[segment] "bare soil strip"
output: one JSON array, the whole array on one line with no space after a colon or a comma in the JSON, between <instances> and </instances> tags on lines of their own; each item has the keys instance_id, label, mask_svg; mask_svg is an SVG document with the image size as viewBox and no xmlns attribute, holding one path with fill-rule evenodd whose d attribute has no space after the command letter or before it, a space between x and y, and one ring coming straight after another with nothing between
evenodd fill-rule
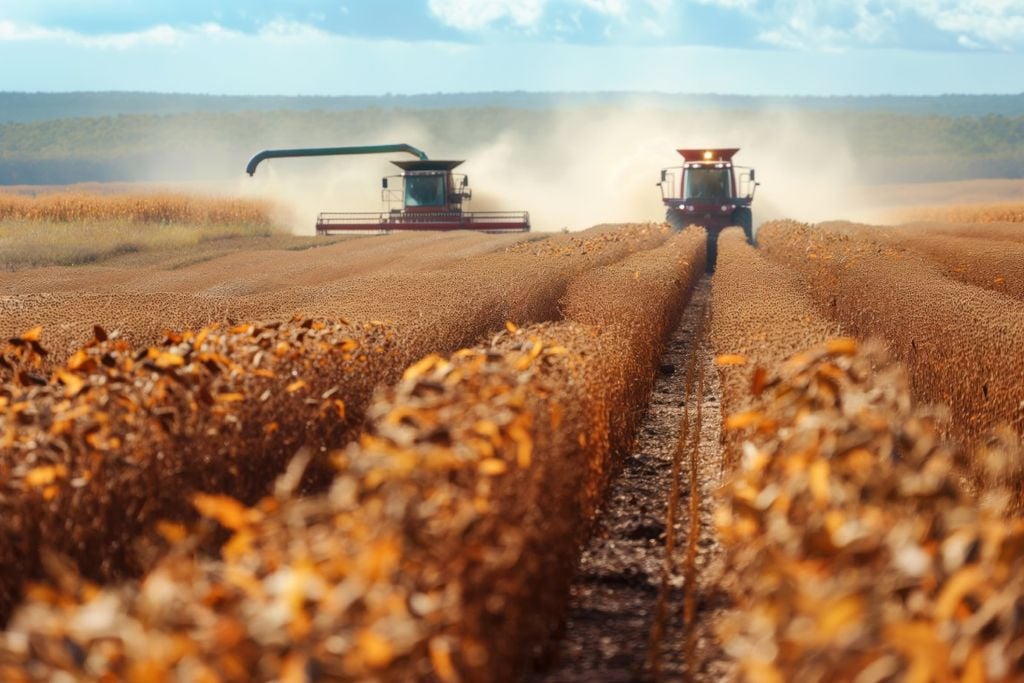
<instances>
[{"instance_id":1,"label":"bare soil strip","mask_svg":"<svg viewBox=\"0 0 1024 683\"><path fill-rule=\"evenodd\" d=\"M534 678L547 683L679 680L688 669L708 680L717 680L726 672L710 631L713 611L723 609L715 577L708 570L720 552L710 522L721 469L719 389L710 346L696 339L710 295L710 279L706 277L695 287L690 304L667 346L652 398L632 452L612 489L599 525L581 558L581 566L571 589L570 610L562 642L552 668ZM690 667L684 666L683 591L686 557L691 538L691 514L681 511L675 520L673 557L666 563L667 514L673 481L673 462L686 411L695 422L698 404L701 408L701 430L686 442L679 471L679 511L691 510L690 467L695 452L700 530L695 546L695 653ZM663 568L669 566L665 627L655 638L658 657L652 658L651 635L656 621ZM703 366L703 395L695 391L688 410L686 404L687 368ZM694 376L691 387L695 390L700 384ZM651 671L656 658L658 677Z\"/></svg>"}]
</instances>

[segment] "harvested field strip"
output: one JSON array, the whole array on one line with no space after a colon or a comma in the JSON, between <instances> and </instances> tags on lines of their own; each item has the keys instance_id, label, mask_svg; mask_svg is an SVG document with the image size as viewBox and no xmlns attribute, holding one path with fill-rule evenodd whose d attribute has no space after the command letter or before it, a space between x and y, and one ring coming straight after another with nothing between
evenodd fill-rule
<instances>
[{"instance_id":1,"label":"harvested field strip","mask_svg":"<svg viewBox=\"0 0 1024 683\"><path fill-rule=\"evenodd\" d=\"M797 355L768 377L760 402L764 411L745 444L745 456L726 490L718 518L719 535L737 579L728 584L736 610L720 627L720 638L747 681L909 680L1019 680L1024 674L1020 654L1024 647L1024 625L1018 612L1024 592L1024 520L1003 517L1011 492L999 484L1006 469L1021 454L991 450L984 461L994 468L993 483L981 504L962 488L952 454L942 447L932 418L912 410L907 377L878 351L861 352L846 343L829 350L825 345Z\"/></svg>"},{"instance_id":2,"label":"harvested field strip","mask_svg":"<svg viewBox=\"0 0 1024 683\"><path fill-rule=\"evenodd\" d=\"M1024 392L1020 379L1024 374L1024 303L944 277L935 267L918 258L866 241L791 222L778 222L762 226L759 239L764 253L772 260L790 266L807 277L818 304L857 338L881 337L909 370L913 394L920 403L948 405L953 417L947 429L956 439L968 444L981 443L1002 425L1009 425L1020 435L1024 430Z\"/></svg>"},{"instance_id":3,"label":"harvested field strip","mask_svg":"<svg viewBox=\"0 0 1024 683\"><path fill-rule=\"evenodd\" d=\"M417 363L369 409L369 424L358 445L334 456L340 471L328 495L299 498L277 497L249 510L227 499L198 499L203 511L234 531L220 562L198 561L186 553L169 556L142 582L100 592L66 580L61 591L37 589L13 621L0 652L0 671L13 680L43 680L62 670L78 676L124 675L138 669L187 677L207 673L228 680L280 678L292 671L313 671L322 678L454 679L459 671L465 680L513 680L528 662L532 646L547 641L563 610L567 583L617 457L611 415L647 402L646 382L610 383L605 378L625 376L619 365L633 366L633 343L623 343L613 327L603 332L572 321L520 329L496 339L492 346L458 352L448 360L434 356ZM668 298L636 316L658 321L679 302ZM642 327L631 341L659 344L657 326ZM696 263L678 262L677 295L685 298L686 275ZM76 620L99 605L109 613L111 620ZM67 660L59 643L69 640L86 656ZM158 647L174 638L187 652ZM632 296L620 286L619 297Z\"/></svg>"},{"instance_id":4,"label":"harvested field strip","mask_svg":"<svg viewBox=\"0 0 1024 683\"><path fill-rule=\"evenodd\" d=\"M48 381L32 367L38 329L2 356L7 381L0 387L0 469L3 473L0 524L0 618L4 619L20 594L22 580L40 575L42 546L71 558L77 570L91 580L107 581L141 573L153 560L156 549L177 539L194 516L188 498L195 492L228 493L250 504L265 495L268 486L300 447L307 446L315 457L310 475L325 484L330 470L323 449L344 445L352 436L377 385L398 378L402 346L391 328L380 325L352 325L308 320L231 329L209 328L168 338L162 346L134 352L123 343L98 340L78 353Z\"/></svg>"},{"instance_id":5,"label":"harvested field strip","mask_svg":"<svg viewBox=\"0 0 1024 683\"><path fill-rule=\"evenodd\" d=\"M595 532L581 557L581 564L570 591L570 606L565 634L559 644L559 654L552 667L536 679L552 683L645 680L649 657L648 637L656 611L661 571L665 559L666 513L673 461L673 445L682 420L686 370L698 355L704 363L710 363L710 354L695 350L696 331L711 288L708 278L700 279L659 363L659 372L652 398L620 475L613 482ZM669 674L682 671L676 618L663 641L662 672ZM702 445L711 444L710 458L717 457L717 434L703 435ZM705 411L716 411L717 395L710 386ZM675 538L685 538L685 528L681 521ZM708 429L718 429L713 420L706 419ZM672 601L678 594L678 587L673 584ZM702 262L698 261L698 271L703 271Z\"/></svg>"},{"instance_id":6,"label":"harvested field strip","mask_svg":"<svg viewBox=\"0 0 1024 683\"><path fill-rule=\"evenodd\" d=\"M96 323L136 346L158 344L167 330L193 329L214 323L288 319L294 316L334 319L390 321L402 329L415 353L407 362L431 352L445 353L476 343L481 335L500 327L506 319L521 322L558 318L556 304L569 280L587 270L618 261L630 254L658 246L668 237L667 229L649 224L596 229L524 243L509 251L477 255L439 269L422 272L389 272L388 262L378 258L379 272L346 278L344 270L324 268L322 286L286 284L255 294L194 294L115 291L111 292L66 292L0 297L0 336L10 337L41 324L46 331L45 344L52 353L51 362L61 362L90 340ZM318 253L309 258L331 260L332 253Z\"/></svg>"}]
</instances>

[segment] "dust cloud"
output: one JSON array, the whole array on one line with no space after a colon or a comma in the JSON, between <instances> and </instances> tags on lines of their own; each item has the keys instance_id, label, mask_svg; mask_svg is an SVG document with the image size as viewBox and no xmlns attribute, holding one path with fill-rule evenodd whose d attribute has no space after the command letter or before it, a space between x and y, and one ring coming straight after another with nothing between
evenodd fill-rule
<instances>
[{"instance_id":1,"label":"dust cloud","mask_svg":"<svg viewBox=\"0 0 1024 683\"><path fill-rule=\"evenodd\" d=\"M459 171L468 174L474 195L469 210L528 210L535 231L579 230L601 223L661 221L665 212L657 184L660 168L680 165L677 147L741 147L735 163L756 168L759 186L754 204L755 223L783 217L806 221L859 218L863 203L856 189L863 184L844 132L818 117L782 110L696 112L621 106L558 109L530 119L530 125L515 125L488 132L487 139L439 140L435 131L411 118L400 125L383 126L370 137L348 141L349 145L406 142L427 151L433 159L466 159ZM319 211L381 211L380 177L399 172L388 162L403 155L273 160L261 165L255 178L241 180L237 190L244 195L268 198L283 208L279 220L297 233L310 233ZM308 145L340 143L318 141L311 133Z\"/></svg>"}]
</instances>

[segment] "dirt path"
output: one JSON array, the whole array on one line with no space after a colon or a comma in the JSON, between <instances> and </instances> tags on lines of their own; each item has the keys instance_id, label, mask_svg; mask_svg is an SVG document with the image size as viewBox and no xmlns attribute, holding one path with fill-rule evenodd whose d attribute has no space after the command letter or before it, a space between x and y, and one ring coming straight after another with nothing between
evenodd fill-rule
<instances>
[{"instance_id":1,"label":"dirt path","mask_svg":"<svg viewBox=\"0 0 1024 683\"><path fill-rule=\"evenodd\" d=\"M710 630L714 615L724 608L722 594L718 591L719 549L713 537L712 512L721 469L719 389L709 343L698 338L710 293L710 277L699 282L682 320L668 344L651 402L633 451L611 491L607 507L590 544L583 553L579 573L571 591L571 606L563 640L553 668L534 678L545 683L603 683L684 679L719 680L729 672ZM695 608L689 668L684 664L687 637L683 625L686 552L694 552L692 601ZM700 527L691 544L691 462L694 451L698 454L695 472ZM673 535L666 532L674 474L679 495ZM685 416L689 421L688 437L673 468ZM674 545L670 563L666 563L666 545ZM687 401L687 375L691 375L691 398ZM659 620L659 605L664 607L664 618ZM695 430L699 405L700 430Z\"/></svg>"}]
</instances>

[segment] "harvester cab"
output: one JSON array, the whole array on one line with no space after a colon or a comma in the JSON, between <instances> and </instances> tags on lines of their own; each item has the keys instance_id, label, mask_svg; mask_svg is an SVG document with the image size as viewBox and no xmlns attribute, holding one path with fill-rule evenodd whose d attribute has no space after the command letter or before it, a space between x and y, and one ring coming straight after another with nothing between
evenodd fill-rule
<instances>
[{"instance_id":1,"label":"harvester cab","mask_svg":"<svg viewBox=\"0 0 1024 683\"><path fill-rule=\"evenodd\" d=\"M464 207L472 196L467 175L453 173L464 161L430 160L422 150L404 144L362 147L318 148L263 151L253 157L246 170L251 177L262 160L276 158L405 152L417 156L416 160L391 161L402 173L383 178L381 195L384 208L379 212L325 212L318 215L315 229L318 235L353 232L430 231L469 230L491 233L530 232L530 213L523 211L510 212L501 211L469 212Z\"/></svg>"},{"instance_id":2,"label":"harvester cab","mask_svg":"<svg viewBox=\"0 0 1024 683\"><path fill-rule=\"evenodd\" d=\"M708 270L712 272L716 260L718 235L723 228L734 226L741 227L749 243L754 244L753 220L751 206L757 186L755 169L735 166L732 161L739 148L719 148L715 149L679 149L679 153L684 159L684 165L662 169L659 184L663 202L667 209L666 220L677 231L691 225L703 227L708 233L707 252Z\"/></svg>"}]
</instances>

